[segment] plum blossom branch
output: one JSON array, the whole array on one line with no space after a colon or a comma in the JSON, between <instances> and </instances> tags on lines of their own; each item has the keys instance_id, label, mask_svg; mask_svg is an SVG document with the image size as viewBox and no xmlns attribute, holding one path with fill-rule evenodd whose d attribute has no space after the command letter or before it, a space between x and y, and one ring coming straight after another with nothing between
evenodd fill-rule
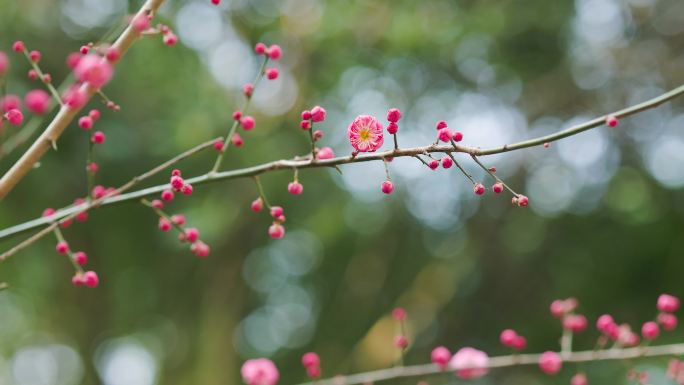
<instances>
[{"instance_id":1,"label":"plum blossom branch","mask_svg":"<svg viewBox=\"0 0 684 385\"><path fill-rule=\"evenodd\" d=\"M569 128L556 133L511 144L484 149L456 144L444 145L434 144L426 146L391 150L325 159L313 159L309 156L290 159L283 159L245 168L220 172L211 172L188 179L188 183L199 185L237 178L251 177L278 170L289 170L298 169L336 167L340 165L373 161L383 161L387 158L414 157L428 153L443 153L453 156L454 153L464 153L475 156L483 156L497 154L524 148L539 146L571 136L576 135L589 129L605 125L608 118L615 117L626 117L660 105L684 94L684 84L661 95L641 103ZM0 239L2 239L37 228L84 210L88 205L82 204L58 210L51 218L40 218L7 228L0 231ZM98 206L106 206L125 202L160 193L166 188L168 184L163 184L120 195L108 197L98 201ZM4 259L0 254L0 260Z\"/></svg>"},{"instance_id":2,"label":"plum blossom branch","mask_svg":"<svg viewBox=\"0 0 684 385\"><path fill-rule=\"evenodd\" d=\"M563 362L576 363L615 360L624 360L640 358L684 355L684 343L655 346L613 349L580 351L569 353L563 358ZM379 381L401 378L423 376L444 372L437 364L424 364L417 365L396 367L343 376L339 376L305 383L299 385L352 385L372 383ZM512 355L490 357L488 368L501 368L526 365L537 365L542 354L514 354Z\"/></svg>"},{"instance_id":3,"label":"plum blossom branch","mask_svg":"<svg viewBox=\"0 0 684 385\"><path fill-rule=\"evenodd\" d=\"M120 196L121 193L128 190L137 184L155 175L176 163L201 151L207 148L212 147L217 139L213 139L194 147L149 170L142 174L136 176L126 183L118 188L111 193L95 199L60 210L49 216L40 218L44 220L41 225L49 225L33 235L0 255L0 261L3 261L23 249L29 246L54 230L61 223L69 221L73 219L81 213L85 212L95 207L101 206L106 201L115 196Z\"/></svg>"},{"instance_id":4,"label":"plum blossom branch","mask_svg":"<svg viewBox=\"0 0 684 385\"><path fill-rule=\"evenodd\" d=\"M79 106L62 106L57 114L44 131L14 165L0 179L0 200L4 198L14 187L24 177L59 138L67 127L74 119L85 103L81 102ZM120 59L126 53L140 35L138 31L131 22L113 44L112 47L118 51ZM140 9L134 18L145 18L152 15L161 5L164 0L147 0ZM85 94L85 102L89 100L99 87L92 87L86 83L80 87Z\"/></svg>"}]
</instances>

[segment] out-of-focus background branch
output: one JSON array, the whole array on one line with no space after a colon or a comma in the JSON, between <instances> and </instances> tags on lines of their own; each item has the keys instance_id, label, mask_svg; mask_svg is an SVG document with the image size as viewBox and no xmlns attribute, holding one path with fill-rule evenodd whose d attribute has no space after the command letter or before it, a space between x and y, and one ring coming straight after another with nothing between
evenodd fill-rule
<instances>
[{"instance_id":1,"label":"out-of-focus background branch","mask_svg":"<svg viewBox=\"0 0 684 385\"><path fill-rule=\"evenodd\" d=\"M498 344L498 331L510 326L527 336L531 352L557 347L558 325L548 316L547 305L555 297L577 296L590 319L604 312L636 325L654 316L654 300L662 291L681 295L684 158L684 117L680 101L623 121L617 129L596 129L551 146L487 158L501 176L531 198L528 210L513 209L504 197L474 198L470 185L454 170L431 171L412 158L389 164L396 190L390 198L380 192L384 166L299 172L306 191L298 197L287 194L288 173L261 178L272 202L286 207L287 237L274 242L267 237L268 217L250 213L248 203L258 195L251 181L236 181L196 191L191 198L172 202L168 211L184 213L212 247L212 257L199 261L172 237L156 230L156 217L144 208L94 212L86 225L75 224L64 232L73 248L86 250L102 281L95 291L72 287L70 265L47 240L0 266L0 280L11 285L0 293L0 378L7 383L84 384L236 384L240 362L251 356L270 356L278 363L285 383L298 383L306 379L298 359L305 350L319 351L325 376L386 367L397 358L392 342L395 323L385 314L397 304L409 311L409 364L426 362L433 345L472 345L495 356L506 353ZM443 119L464 133L466 145L496 146L520 138L542 135L653 97L684 82L684 8L679 0L471 1L342 1L292 0L224 1L220 8L198 1L169 1L160 14L179 36L180 44L169 49L156 37L145 38L121 63L107 94L123 107L120 114L104 111L97 128L107 132L107 143L96 151L101 183L114 186L205 139L224 134L243 83L251 80L258 65L250 50L257 40L284 46L280 78L258 90L253 104L258 128L243 135L244 147L230 150L225 167L236 168L308 151L308 139L297 126L299 111L321 103L328 111L323 142L342 154L349 151L345 126L360 112L383 117L388 107L401 107L400 144L407 147L434 141L434 122ZM141 4L119 0L0 1L0 47L7 51L16 38L43 52L42 66L58 82L68 74L64 61L67 53L98 38ZM64 206L85 192L86 135L74 125L64 133L57 152L49 152L0 207L0 226L4 227L38 216L46 206ZM566 383L573 370L569 364L559 377L549 380L530 367L488 377L500 384ZM9 91L20 95L40 85L26 79L27 64L13 57ZM595 383L612 383L625 377L621 364L601 364L584 366ZM203 154L181 165L184 175L205 173L215 154ZM638 363L657 384L664 377L666 358ZM588 332L575 338L577 349L592 348L595 334ZM0 161L3 173L19 155L21 148ZM682 341L682 332L661 336L662 343ZM468 171L485 182L483 172L472 164Z\"/></svg>"}]
</instances>

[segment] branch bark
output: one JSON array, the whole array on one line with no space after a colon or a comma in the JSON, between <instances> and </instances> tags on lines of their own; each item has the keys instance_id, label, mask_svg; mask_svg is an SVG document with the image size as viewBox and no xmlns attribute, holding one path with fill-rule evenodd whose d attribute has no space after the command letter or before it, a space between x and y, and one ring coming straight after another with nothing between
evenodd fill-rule
<instances>
[{"instance_id":1,"label":"branch bark","mask_svg":"<svg viewBox=\"0 0 684 385\"><path fill-rule=\"evenodd\" d=\"M566 129L553 134L511 144L486 149L457 145L434 145L402 149L395 149L377 153L340 157L323 160L317 159L313 160L310 156L279 160L241 169L219 172L211 172L186 180L194 186L224 180L255 176L277 170L285 170L328 167L335 168L340 165L380 160L381 161L388 157L413 157L428 153L465 153L474 156L486 156L541 145L572 136L593 128L605 125L605 120L608 115L623 118L653 108L684 94L684 84L668 92L647 101ZM14 226L0 230L0 240L48 224L53 220L62 218L85 209L82 205L59 210L50 218L39 218ZM160 193L169 185L163 184L105 199L99 206L106 206L125 202Z\"/></svg>"},{"instance_id":2,"label":"branch bark","mask_svg":"<svg viewBox=\"0 0 684 385\"><path fill-rule=\"evenodd\" d=\"M80 213L102 205L106 201L112 198L106 196L101 198L90 200L82 204L74 206L68 209L60 210L60 215L53 214L52 216L42 218L48 226L0 255L0 262L15 254L19 251L29 246L49 233L53 230L62 222L74 219ZM115 190L112 195L117 196L123 192L131 188L137 184L153 176L174 164L203 150L212 146L220 138L216 138L196 146L176 156L154 168L140 175L134 177L128 182Z\"/></svg>"},{"instance_id":3,"label":"branch bark","mask_svg":"<svg viewBox=\"0 0 684 385\"><path fill-rule=\"evenodd\" d=\"M570 353L562 359L564 363L576 363L613 360L623 360L647 357L678 356L684 355L684 343L677 344L643 347L589 351L581 351ZM303 385L346 385L369 384L379 381L401 378L430 375L444 372L436 364L423 364L390 368L344 376L345 375L299 384ZM489 361L489 368L500 368L527 365L537 365L541 354L520 354L514 355L491 357Z\"/></svg>"},{"instance_id":4,"label":"branch bark","mask_svg":"<svg viewBox=\"0 0 684 385\"><path fill-rule=\"evenodd\" d=\"M22 156L3 176L0 180L0 201L4 198L25 176L60 137L66 128L74 119L80 111L81 107L77 108L62 106L56 115L45 130ZM122 58L140 35L130 24L126 28L113 44L119 51ZM147 14L150 12L156 12L164 0L147 0L137 14ZM96 91L84 83L83 88L87 95L89 100Z\"/></svg>"}]
</instances>

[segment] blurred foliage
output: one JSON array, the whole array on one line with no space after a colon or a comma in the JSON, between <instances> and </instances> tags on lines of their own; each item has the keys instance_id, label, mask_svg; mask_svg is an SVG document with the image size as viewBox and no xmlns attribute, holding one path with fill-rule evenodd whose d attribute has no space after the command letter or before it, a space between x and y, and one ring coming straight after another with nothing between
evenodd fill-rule
<instances>
[{"instance_id":1,"label":"blurred foliage","mask_svg":"<svg viewBox=\"0 0 684 385\"><path fill-rule=\"evenodd\" d=\"M175 200L169 210L184 213L213 249L210 258L199 261L171 235L157 232L155 214L135 202L95 211L86 224L77 224L64 231L73 248L86 250L102 284L91 290L71 286L71 265L53 251L54 242L47 238L1 265L0 278L12 287L0 293L0 384L237 384L243 359L267 355L277 362L285 384L305 381L299 356L310 349L321 354L325 376L386 367L398 358L391 342L396 327L387 315L395 305L407 307L411 342L406 363L425 363L433 346L443 344L454 350L467 344L496 355L507 353L498 343L498 332L511 326L528 338L530 352L557 348L559 327L546 308L552 299L576 296L589 319L607 312L635 327L655 315L655 297L664 291L683 296L684 200L682 101L676 102L622 123L616 131L582 135L589 139L492 158L513 186L532 196L529 209L510 208L508 198L489 195L475 201L464 178L441 170L434 174L413 160L397 160L390 165L399 184L394 196L381 197L382 166L375 164L347 166L340 177L334 170L305 170L299 175L306 192L298 198L286 193L289 171L262 177L270 201L284 206L288 220L285 240L267 238L268 215L253 215L248 206L257 193L252 180L235 180L198 187L192 197ZM257 40L283 45L282 78L257 89L257 129L244 135L245 147L230 150L226 168L236 168L307 152L307 138L297 126L299 111L319 103L329 109L330 119L320 127L339 155L351 151L344 142L345 125L360 111L383 115L388 106L403 108L400 145L429 143L435 120L469 113L471 123L449 120L454 127L463 124L467 144L486 145L560 129L578 117L596 116L650 97L684 82L684 10L680 0L513 0L413 1L277 0L226 1L219 9L201 0L168 2L159 17L178 32L181 43L170 49L157 37L142 38L121 62L106 93L123 107L121 113L104 112L96 128L105 130L108 142L95 153L101 168L98 183L115 186L194 145L227 132L231 113L242 100L238 87L252 77L257 65L249 52ZM63 60L84 43L97 41L140 3L117 0L0 0L0 47L6 51L17 38L44 53L41 65L58 82L69 74ZM39 216L45 207L63 207L85 192L84 164L88 137L74 125L59 140L59 152L50 152L0 206L0 226L5 227ZM479 382L505 384L567 383L575 369L569 364L558 377L549 378L530 367L495 372ZM585 365L591 383L625 383L625 368L617 363ZM24 77L29 66L13 53L9 92L21 95L37 86ZM184 175L202 174L213 164L214 154L208 152L181 163ZM638 363L659 384L666 366L666 358ZM576 337L577 348L593 348L595 331ZM0 161L3 172L18 158L25 146ZM431 378L429 383L455 383L456 379L448 375ZM662 342L682 341L682 332L664 334ZM468 109L470 97L490 100ZM491 117L486 131L477 117ZM20 239L2 241L3 250ZM511 113L497 116L501 104ZM160 175L153 183L163 183L168 175ZM488 142L468 141L486 135Z\"/></svg>"}]
</instances>

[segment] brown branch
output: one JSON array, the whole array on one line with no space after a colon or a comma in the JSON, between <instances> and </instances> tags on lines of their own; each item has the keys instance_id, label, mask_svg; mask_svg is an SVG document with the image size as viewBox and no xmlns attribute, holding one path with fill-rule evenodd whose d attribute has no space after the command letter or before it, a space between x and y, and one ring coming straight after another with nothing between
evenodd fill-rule
<instances>
[{"instance_id":1,"label":"brown branch","mask_svg":"<svg viewBox=\"0 0 684 385\"><path fill-rule=\"evenodd\" d=\"M684 343L677 344L643 347L589 351L581 351L570 353L562 359L564 363L577 363L612 360L624 360L637 358L684 355ZM431 375L444 372L435 364L417 365L396 367L349 375L342 375L326 379L304 383L299 385L347 385L368 384L391 379ZM537 365L541 354L517 354L513 355L490 357L488 368L500 368L527 365Z\"/></svg>"},{"instance_id":2,"label":"brown branch","mask_svg":"<svg viewBox=\"0 0 684 385\"><path fill-rule=\"evenodd\" d=\"M80 213L102 205L106 201L120 195L122 192L126 191L134 186L138 183L147 179L153 176L174 164L207 148L212 147L214 143L218 138L216 138L198 145L146 172L133 178L128 182L118 188L112 193L106 196L64 209L48 217L41 218L45 221L42 223L49 225L33 235L0 255L0 261L3 261L23 249L29 246L49 233L57 227L60 223L74 219ZM164 186L168 187L168 183Z\"/></svg>"},{"instance_id":3,"label":"brown branch","mask_svg":"<svg viewBox=\"0 0 684 385\"><path fill-rule=\"evenodd\" d=\"M45 130L22 156L3 176L0 180L0 200L4 198L14 187L34 166L59 138L67 127L77 115L82 107L74 107L62 106L56 115ZM113 44L113 47L118 49L122 58L128 50L140 35L130 24L127 27ZM138 12L139 15L144 15L157 10L164 0L147 0ZM86 92L88 101L97 90L96 90L86 84L82 85L82 90Z\"/></svg>"},{"instance_id":4,"label":"brown branch","mask_svg":"<svg viewBox=\"0 0 684 385\"><path fill-rule=\"evenodd\" d=\"M314 160L309 157L298 157L274 161L250 167L235 170L220 172L211 172L186 180L194 186L223 180L250 177L278 170L285 170L329 167L336 168L340 165L372 161L383 161L389 157L414 157L428 153L442 153L447 154L464 153L476 156L492 155L509 151L513 149L521 149L559 140L605 124L606 116L626 117L657 106L684 94L684 84L664 94L636 105L572 127L557 133L521 142L483 150L478 148L453 144L447 145L432 144L428 146L403 149L395 149L381 152L358 155L353 155L322 160L318 159ZM38 218L24 223L0 230L0 240L45 225L53 221L83 210L77 206L58 210L51 218ZM100 207L138 199L160 193L168 186L163 184L108 198L102 201Z\"/></svg>"}]
</instances>

